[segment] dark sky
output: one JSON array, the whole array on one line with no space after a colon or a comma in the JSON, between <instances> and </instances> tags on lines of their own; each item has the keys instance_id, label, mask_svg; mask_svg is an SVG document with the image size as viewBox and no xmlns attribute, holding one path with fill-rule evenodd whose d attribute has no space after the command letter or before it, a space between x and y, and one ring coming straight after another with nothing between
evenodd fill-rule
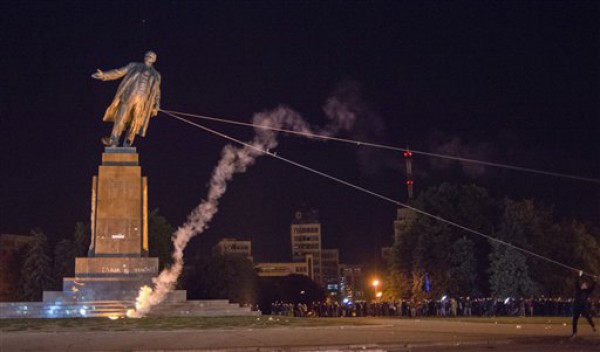
<instances>
[{"instance_id":1,"label":"dark sky","mask_svg":"<svg viewBox=\"0 0 600 352\"><path fill-rule=\"evenodd\" d=\"M599 5L597 1L288 1L149 2L85 1L37 2L23 1L0 4L2 53L2 99L0 105L1 156L0 233L25 234L39 226L53 239L71 235L76 221L89 221L91 177L96 173L103 149L99 138L109 133L111 125L100 120L119 83L95 81L89 77L98 68L105 70L142 60L147 49L158 52L157 68L162 74L162 108L248 122L254 113L285 105L297 111L311 124L322 126L328 123L321 109L329 96L339 96L361 111L356 129L343 137L485 160L600 179ZM243 175L236 175L209 230L189 245L196 250L212 246L219 237L252 238L257 261L290 259L289 224L294 210L304 205L320 209L325 247L340 248L343 262L369 261L382 245L391 245L396 206L264 156ZM135 141L144 171L149 180L149 208L156 208L176 227L206 195L208 179L226 141L161 114L150 122L147 138ZM414 162L416 191L444 181L483 185L495 196L534 197L556 205L557 214L599 224L600 194L598 184L493 168L464 168L460 165L416 155ZM398 200L406 201L401 154L329 142L320 142L282 135L278 154ZM251 129L212 123L206 125L246 141L252 137Z\"/></svg>"}]
</instances>

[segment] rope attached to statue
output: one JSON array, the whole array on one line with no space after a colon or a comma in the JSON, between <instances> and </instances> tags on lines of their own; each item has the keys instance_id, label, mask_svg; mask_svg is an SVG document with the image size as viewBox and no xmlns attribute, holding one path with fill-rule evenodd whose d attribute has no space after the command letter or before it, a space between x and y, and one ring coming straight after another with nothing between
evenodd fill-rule
<instances>
[{"instance_id":1,"label":"rope attached to statue","mask_svg":"<svg viewBox=\"0 0 600 352\"><path fill-rule=\"evenodd\" d=\"M260 128L269 128L264 126L225 120L198 115L179 113L160 109L161 112L175 119L235 143L251 149L297 167L357 190L399 206L409 209L417 213L484 238L488 240L508 247L534 257L575 272L598 279L600 276L593 273L583 272L582 270L520 247L499 239L435 215L362 187L281 156L268 150L263 149L247 143L225 134L188 120L180 115L202 118L217 121L233 123L246 126L250 126ZM449 158L456 160L476 162L492 166L511 168L516 170L536 172L560 177L564 177L600 183L600 180L589 178L518 167L503 164L491 163L470 159L466 159L444 155L422 152L417 152L410 150L414 153L420 153L424 155ZM388 149L403 151L407 149L405 149L333 137L324 137L320 135L308 133L277 129L272 129L281 132L292 133L307 136L305 137L317 138L340 141L360 145L381 147Z\"/></svg>"}]
</instances>

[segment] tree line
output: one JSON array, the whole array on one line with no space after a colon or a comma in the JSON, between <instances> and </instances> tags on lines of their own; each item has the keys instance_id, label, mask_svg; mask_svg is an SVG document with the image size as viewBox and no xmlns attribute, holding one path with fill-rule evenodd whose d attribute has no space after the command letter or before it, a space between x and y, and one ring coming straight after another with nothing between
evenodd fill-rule
<instances>
[{"instance_id":1,"label":"tree line","mask_svg":"<svg viewBox=\"0 0 600 352\"><path fill-rule=\"evenodd\" d=\"M571 296L576 273L503 244L482 237L421 214L412 213L396 226L397 231L389 264L387 292L389 297L421 299L450 295L457 297L511 297L516 298L543 295L547 297ZM507 198L498 199L491 196L486 189L475 185L457 185L444 183L424 191L412 202L411 206L476 231L567 265L593 273L600 273L600 232L595 224L585 224L576 220L556 220L553 207L531 199L517 201Z\"/></svg>"}]
</instances>

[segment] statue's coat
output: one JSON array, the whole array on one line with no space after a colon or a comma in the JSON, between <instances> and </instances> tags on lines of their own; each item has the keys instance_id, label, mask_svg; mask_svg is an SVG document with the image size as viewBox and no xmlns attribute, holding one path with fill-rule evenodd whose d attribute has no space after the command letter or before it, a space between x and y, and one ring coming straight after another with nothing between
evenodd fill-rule
<instances>
[{"instance_id":1,"label":"statue's coat","mask_svg":"<svg viewBox=\"0 0 600 352\"><path fill-rule=\"evenodd\" d=\"M102 80L115 80L124 77L119 86L112 102L104 114L103 121L110 122L114 122L122 101L132 94L133 84L144 69L148 69L150 73L149 83L150 87L150 94L148 98L145 102L141 113L136 116L132 116L130 131L135 131L135 133L144 137L148 126L149 118L157 115L160 103L160 89L161 77L159 72L153 67L148 67L143 63L129 63L127 66L109 71L103 73Z\"/></svg>"}]
</instances>

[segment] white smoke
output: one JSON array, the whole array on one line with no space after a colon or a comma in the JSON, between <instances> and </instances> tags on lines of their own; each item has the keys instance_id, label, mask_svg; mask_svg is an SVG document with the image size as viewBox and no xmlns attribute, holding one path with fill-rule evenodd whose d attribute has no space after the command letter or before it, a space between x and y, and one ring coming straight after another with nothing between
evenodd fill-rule
<instances>
[{"instance_id":1,"label":"white smoke","mask_svg":"<svg viewBox=\"0 0 600 352\"><path fill-rule=\"evenodd\" d=\"M224 147L221 153L221 159L213 171L209 186L207 198L201 202L199 206L192 211L187 220L172 236L174 247L172 266L163 270L154 280L154 288L142 287L136 301L135 311L131 310L126 314L130 317L141 317L147 314L152 307L162 302L174 288L182 271L184 262L183 253L191 238L203 232L218 210L219 200L225 193L227 188L227 182L231 180L234 174L245 172L249 166L253 165L257 157L277 147L278 143L277 138L278 132L255 127L255 136L252 141L246 143L252 146L237 147L229 144ZM281 106L273 110L255 114L252 123L256 125L277 129L286 129L298 132L328 136L340 130L348 130L352 128L354 120L354 114L349 110L343 108L339 101L341 114L331 111L326 112L331 123L323 129L313 130L298 113L286 107Z\"/></svg>"},{"instance_id":2,"label":"white smoke","mask_svg":"<svg viewBox=\"0 0 600 352\"><path fill-rule=\"evenodd\" d=\"M453 137L449 138L443 137L446 139L442 142L436 142L432 148L433 151L437 153L455 156L470 159L481 160L490 159L490 154L492 154L492 148L490 144L483 142L467 142L458 137ZM485 166L467 162L461 162L461 167L464 174L472 178L476 178L481 176L486 172ZM437 169L447 169L456 163L454 161L446 159L432 158L431 161L432 166Z\"/></svg>"},{"instance_id":3,"label":"white smoke","mask_svg":"<svg viewBox=\"0 0 600 352\"><path fill-rule=\"evenodd\" d=\"M327 100L323 108L325 113L331 121L329 130L335 133L344 130L350 131L349 135L352 139L367 142L388 143L388 132L383 118L372 105L367 98L360 83L350 79L344 79L336 86L333 96ZM402 159L382 151L375 148L358 148L356 157L359 169L363 174L370 176L376 175L386 168L399 170L403 167Z\"/></svg>"}]
</instances>

